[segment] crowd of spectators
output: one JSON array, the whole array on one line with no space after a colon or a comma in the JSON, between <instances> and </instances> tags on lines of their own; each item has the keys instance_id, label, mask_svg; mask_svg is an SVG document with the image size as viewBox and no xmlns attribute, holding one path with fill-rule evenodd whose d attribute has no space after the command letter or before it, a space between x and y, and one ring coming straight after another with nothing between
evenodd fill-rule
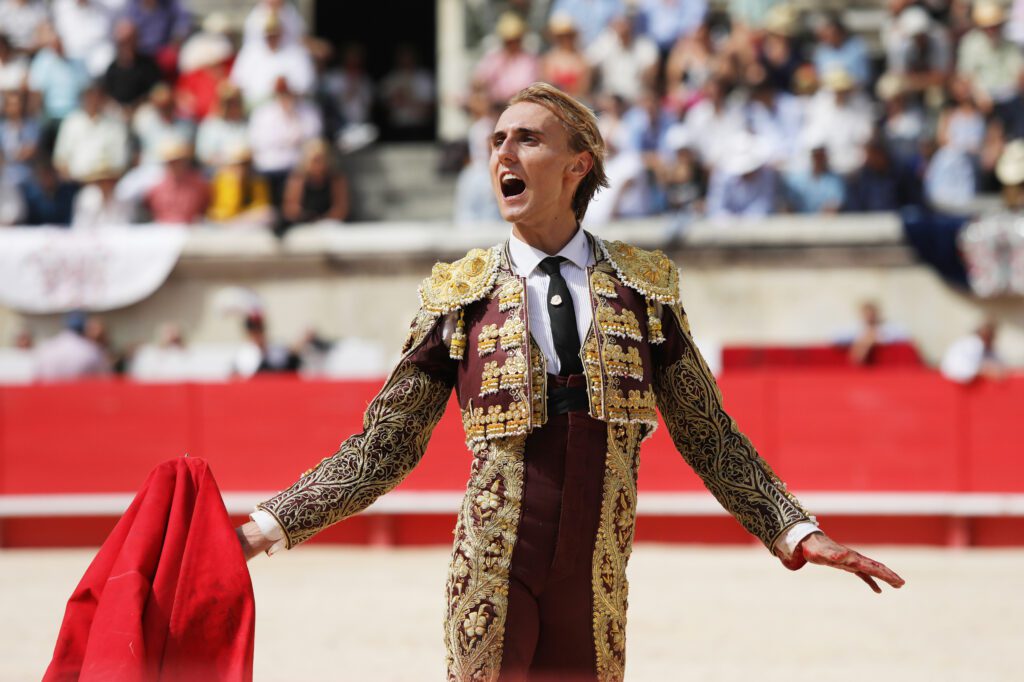
<instances>
[{"instance_id":1,"label":"crowd of spectators","mask_svg":"<svg viewBox=\"0 0 1024 682\"><path fill-rule=\"evenodd\" d=\"M977 193L1000 188L993 170L1005 144L1024 135L1024 26L1016 27L1009 18L1024 14L993 0L888 0L879 3L886 13L878 31L851 31L841 13L818 12L785 0L731 1L710 7L705 0L535 0L511 3L482 45L466 106L474 122L469 141L469 162L458 185L456 220L465 222L493 217L496 209L486 199L479 149L500 105L510 94L536 80L544 80L588 102L597 112L608 151L606 166L612 186L598 195L586 218L591 226L615 218L660 214L758 217L779 212L824 213L892 210L913 204L955 211L970 208ZM533 6L545 5L542 24Z\"/></svg>"},{"instance_id":2,"label":"crowd of spectators","mask_svg":"<svg viewBox=\"0 0 1024 682\"><path fill-rule=\"evenodd\" d=\"M386 132L396 138L421 134L434 118L434 84L410 47L397 46L392 71L376 83L367 74L361 47L350 44L336 55L332 44L308 35L304 18L288 0L257 0L238 30L220 13L199 18L184 0L0 0L0 225L95 227L153 222L258 226L281 232L297 221L344 220L350 214L346 178L339 166L339 155L374 140L378 131L370 122L374 106L387 110Z\"/></svg>"}]
</instances>

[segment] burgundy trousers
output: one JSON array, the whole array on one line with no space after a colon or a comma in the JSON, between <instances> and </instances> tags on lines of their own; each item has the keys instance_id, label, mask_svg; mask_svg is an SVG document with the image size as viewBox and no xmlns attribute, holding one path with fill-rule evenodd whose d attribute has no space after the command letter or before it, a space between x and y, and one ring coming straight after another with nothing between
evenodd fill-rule
<instances>
[{"instance_id":1,"label":"burgundy trousers","mask_svg":"<svg viewBox=\"0 0 1024 682\"><path fill-rule=\"evenodd\" d=\"M524 499L510 571L509 600L500 677L501 681L591 681L596 679L593 627L592 558L600 514L607 443L607 423L591 418L584 410L549 416L546 424L528 435L525 450ZM568 377L549 376L549 384L556 386L583 386L582 374Z\"/></svg>"}]
</instances>

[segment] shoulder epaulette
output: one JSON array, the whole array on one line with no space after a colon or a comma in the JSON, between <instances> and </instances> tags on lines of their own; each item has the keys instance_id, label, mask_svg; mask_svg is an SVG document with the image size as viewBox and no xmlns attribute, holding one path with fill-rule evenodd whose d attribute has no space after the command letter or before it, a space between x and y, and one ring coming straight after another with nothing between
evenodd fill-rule
<instances>
[{"instance_id":1,"label":"shoulder epaulette","mask_svg":"<svg viewBox=\"0 0 1024 682\"><path fill-rule=\"evenodd\" d=\"M646 297L664 304L674 305L679 302L678 267L661 250L647 251L619 241L605 240L595 237L604 255L611 264L623 284L637 291Z\"/></svg>"},{"instance_id":2,"label":"shoulder epaulette","mask_svg":"<svg viewBox=\"0 0 1024 682\"><path fill-rule=\"evenodd\" d=\"M501 256L501 246L496 246L489 249L473 249L460 259L451 263L438 262L434 265L430 275L419 286L419 295L421 304L425 310L438 314L446 314L484 297L493 288L498 272Z\"/></svg>"}]
</instances>

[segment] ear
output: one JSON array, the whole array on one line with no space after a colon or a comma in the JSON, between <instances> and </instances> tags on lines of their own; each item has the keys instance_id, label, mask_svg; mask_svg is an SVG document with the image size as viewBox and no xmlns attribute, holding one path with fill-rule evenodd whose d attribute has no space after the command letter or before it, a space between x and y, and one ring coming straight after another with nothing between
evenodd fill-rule
<instances>
[{"instance_id":1,"label":"ear","mask_svg":"<svg viewBox=\"0 0 1024 682\"><path fill-rule=\"evenodd\" d=\"M569 173L577 178L581 180L588 174L593 167L594 163L593 157L590 152L584 151L577 154L569 167Z\"/></svg>"}]
</instances>

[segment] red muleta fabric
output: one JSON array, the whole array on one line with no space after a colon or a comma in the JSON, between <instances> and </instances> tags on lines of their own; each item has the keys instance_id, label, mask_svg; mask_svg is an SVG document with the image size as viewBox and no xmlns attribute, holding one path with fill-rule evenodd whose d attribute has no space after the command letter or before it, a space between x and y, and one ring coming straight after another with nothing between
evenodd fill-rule
<instances>
[{"instance_id":1,"label":"red muleta fabric","mask_svg":"<svg viewBox=\"0 0 1024 682\"><path fill-rule=\"evenodd\" d=\"M88 568L69 600L52 659L43 682L102 680L106 681L195 680L250 681L252 676L255 612L253 590L245 560L215 481L205 460L184 457L166 462L155 468Z\"/></svg>"}]
</instances>

